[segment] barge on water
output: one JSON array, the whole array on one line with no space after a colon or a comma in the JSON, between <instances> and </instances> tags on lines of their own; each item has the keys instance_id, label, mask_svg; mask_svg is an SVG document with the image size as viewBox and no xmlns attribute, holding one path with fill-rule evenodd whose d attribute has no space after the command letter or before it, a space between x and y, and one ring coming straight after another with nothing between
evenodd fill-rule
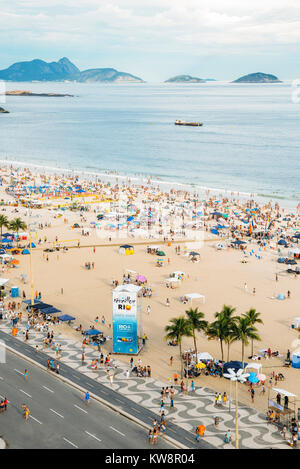
<instances>
[{"instance_id":1,"label":"barge on water","mask_svg":"<svg viewBox=\"0 0 300 469\"><path fill-rule=\"evenodd\" d=\"M175 125L192 126L203 126L203 123L201 122L190 122L182 120L176 120L175 123Z\"/></svg>"}]
</instances>

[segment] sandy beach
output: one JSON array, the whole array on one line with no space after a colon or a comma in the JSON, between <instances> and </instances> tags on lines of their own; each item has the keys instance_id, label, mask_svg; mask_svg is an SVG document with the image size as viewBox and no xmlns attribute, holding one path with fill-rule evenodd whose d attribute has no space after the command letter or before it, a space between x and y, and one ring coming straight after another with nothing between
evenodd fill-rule
<instances>
[{"instance_id":1,"label":"sandy beach","mask_svg":"<svg viewBox=\"0 0 300 469\"><path fill-rule=\"evenodd\" d=\"M215 313L221 310L224 304L236 307L236 314L241 314L253 307L259 312L264 323L256 325L262 340L254 344L254 352L269 348L280 353L280 357L260 360L265 375L269 378L272 372L282 372L286 378L279 386L298 395L300 387L300 374L298 369L282 367L288 349L292 351L299 348L297 331L291 327L295 317L299 316L300 291L299 286L300 276L287 274L286 266L277 262L279 232L297 231L300 227L298 214L284 222L284 214L272 204L268 226L279 212L282 216L269 230L274 236L265 246L257 245L257 240L249 237L247 241L247 258L241 250L227 247L231 233L229 228L214 235L210 231L217 223L216 218L208 216L216 208L216 198L202 210L208 215L199 216L199 227L182 228L180 220L178 231L171 235L163 231L165 215L157 216L157 231L152 230L153 238L138 236L138 229L128 230L128 223L118 230L106 228L110 221L106 214L116 211L109 199L116 200L131 193L131 203L141 202L148 206L158 204L163 208L168 203L169 219L182 216L178 213L170 214L170 210L184 201L184 195L170 191L168 195L143 186L130 188L121 185L110 193L107 187L97 187L89 197L71 197L65 199L66 193L56 198L35 196L30 198L41 201L42 207L31 209L19 200L17 208L11 205L17 198L5 190L13 178L8 176L11 169L3 167L1 173L3 181L0 192L0 198L4 203L0 212L10 219L19 217L32 227L32 240L36 245L32 252L34 291L42 292L42 299L66 313L76 317L75 325L82 324L84 329L96 324L95 318L105 316L105 323L97 326L107 336L112 336L112 279L122 283L123 275L130 270L147 277L147 285L152 291L152 298L143 298L143 330L147 337L146 346L139 355L144 365L151 365L152 375L167 383L180 368L178 347L170 347L164 339L164 329L170 319L183 314L190 307L198 307L205 315L206 320L213 321ZM19 265L15 268L2 265L2 278L9 278L9 287L16 286L30 298L30 255L16 255ZM229 215L224 222L242 233L233 214L238 210L244 212L248 204L233 198L217 206ZM221 359L219 342L198 334L198 351L208 352L215 358ZM196 386L205 386L221 392L229 389L229 382L223 379L201 376L195 380ZM157 256L146 253L149 242L155 242L165 253L162 267L157 267ZM176 289L167 288L166 280L174 270L184 272L184 279ZM198 300L183 305L179 298L191 292L197 292L205 296L205 304ZM230 349L230 360L241 360L241 342L234 342ZM126 256L119 253L119 245L125 242L135 246L135 255ZM261 397L257 391L256 407L263 411L267 410L267 394ZM81 335L70 326L60 325L60 329L66 334L81 340ZM240 399L250 405L251 399L246 386L241 385ZM68 246L68 251L43 252L55 245L56 240L63 246ZM29 173L19 170L13 177L23 178L24 184L30 185ZM191 249L200 252L200 262L193 262L188 254ZM193 338L183 338L183 350L193 349ZM86 206L87 211L69 210L75 202ZM105 215L100 227L96 225L99 211ZM290 243L289 248L280 247L282 256L297 244ZM291 296L283 300L276 299L279 292L286 296L289 290ZM108 340L103 349L110 352L112 342ZM183 234L185 230L190 234L194 230L196 240ZM94 268L89 270L84 266L86 262L94 263ZM130 356L118 356L123 361L129 364ZM245 352L246 361L251 352L250 343ZM20 274L27 274L27 281L23 284ZM198 203L190 201L190 205L197 211ZM43 182L35 175L35 183L39 186ZM170 356L174 356L173 367L169 365ZM48 180L50 185L55 181L53 174ZM181 245L180 254L174 248ZM58 180L68 177L56 176ZM167 297L171 305L166 306ZM261 221L261 228L267 222ZM225 361L228 351L225 347ZM151 192L154 197L150 203ZM19 243L28 244L28 240Z\"/></svg>"}]
</instances>

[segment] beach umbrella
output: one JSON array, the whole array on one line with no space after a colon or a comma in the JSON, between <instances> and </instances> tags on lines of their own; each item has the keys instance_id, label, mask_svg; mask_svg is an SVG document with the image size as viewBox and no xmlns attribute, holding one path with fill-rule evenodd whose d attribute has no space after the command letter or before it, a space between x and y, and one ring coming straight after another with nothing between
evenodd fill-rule
<instances>
[{"instance_id":1,"label":"beach umbrella","mask_svg":"<svg viewBox=\"0 0 300 469\"><path fill-rule=\"evenodd\" d=\"M202 362L198 363L197 363L195 367L198 369L202 369L206 368L206 365Z\"/></svg>"},{"instance_id":2,"label":"beach umbrella","mask_svg":"<svg viewBox=\"0 0 300 469\"><path fill-rule=\"evenodd\" d=\"M165 253L162 251L158 251L157 254L159 256L165 256Z\"/></svg>"},{"instance_id":3,"label":"beach umbrella","mask_svg":"<svg viewBox=\"0 0 300 469\"><path fill-rule=\"evenodd\" d=\"M280 239L278 242L278 245L282 245L286 246L287 244L287 243L284 239Z\"/></svg>"},{"instance_id":4,"label":"beach umbrella","mask_svg":"<svg viewBox=\"0 0 300 469\"><path fill-rule=\"evenodd\" d=\"M188 254L191 256L199 256L201 255L197 252L192 251Z\"/></svg>"},{"instance_id":5,"label":"beach umbrella","mask_svg":"<svg viewBox=\"0 0 300 469\"><path fill-rule=\"evenodd\" d=\"M279 293L277 297L277 299L282 300L286 299L285 298L284 294L280 293Z\"/></svg>"},{"instance_id":6,"label":"beach umbrella","mask_svg":"<svg viewBox=\"0 0 300 469\"><path fill-rule=\"evenodd\" d=\"M211 229L211 233L216 235L220 234L219 233L217 229Z\"/></svg>"},{"instance_id":7,"label":"beach umbrella","mask_svg":"<svg viewBox=\"0 0 300 469\"><path fill-rule=\"evenodd\" d=\"M259 380L260 381L265 381L266 379L266 375L262 374L258 374L257 377Z\"/></svg>"},{"instance_id":8,"label":"beach umbrella","mask_svg":"<svg viewBox=\"0 0 300 469\"><path fill-rule=\"evenodd\" d=\"M13 265L17 265L21 262L19 260L13 259L12 259L10 263Z\"/></svg>"},{"instance_id":9,"label":"beach umbrella","mask_svg":"<svg viewBox=\"0 0 300 469\"><path fill-rule=\"evenodd\" d=\"M24 249L22 252L23 256L25 254L30 254L30 251L28 249Z\"/></svg>"},{"instance_id":10,"label":"beach umbrella","mask_svg":"<svg viewBox=\"0 0 300 469\"><path fill-rule=\"evenodd\" d=\"M32 241L31 244L31 248L35 248L36 246ZM30 246L30 242L27 246L28 249Z\"/></svg>"},{"instance_id":11,"label":"beach umbrella","mask_svg":"<svg viewBox=\"0 0 300 469\"><path fill-rule=\"evenodd\" d=\"M248 377L248 381L251 383L255 384L259 382L259 380L255 372L250 372L249 374L251 375Z\"/></svg>"},{"instance_id":12,"label":"beach umbrella","mask_svg":"<svg viewBox=\"0 0 300 469\"><path fill-rule=\"evenodd\" d=\"M141 282L145 282L147 280L145 276L141 275L137 275L136 279Z\"/></svg>"}]
</instances>

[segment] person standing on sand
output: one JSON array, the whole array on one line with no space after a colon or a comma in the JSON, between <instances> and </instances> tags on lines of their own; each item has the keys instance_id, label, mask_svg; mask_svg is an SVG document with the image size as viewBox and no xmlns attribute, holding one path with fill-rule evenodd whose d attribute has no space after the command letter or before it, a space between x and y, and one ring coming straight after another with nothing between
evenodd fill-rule
<instances>
[{"instance_id":1,"label":"person standing on sand","mask_svg":"<svg viewBox=\"0 0 300 469\"><path fill-rule=\"evenodd\" d=\"M173 364L173 356L171 356L170 359L170 366L174 365Z\"/></svg>"}]
</instances>

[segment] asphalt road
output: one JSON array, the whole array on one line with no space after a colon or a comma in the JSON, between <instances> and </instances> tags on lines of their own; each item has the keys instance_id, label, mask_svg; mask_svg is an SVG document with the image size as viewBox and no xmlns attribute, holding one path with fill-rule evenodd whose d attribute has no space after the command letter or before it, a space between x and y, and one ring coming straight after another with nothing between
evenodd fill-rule
<instances>
[{"instance_id":1,"label":"asphalt road","mask_svg":"<svg viewBox=\"0 0 300 469\"><path fill-rule=\"evenodd\" d=\"M89 406L85 405L84 396L79 391L57 379L51 371L44 371L15 355L7 351L5 364L0 364L0 398L7 397L9 402L7 411L0 413L0 435L6 440L9 448L28 449L55 449L59 448L72 449L136 449L149 448L147 437L147 431L138 425L96 401L91 398ZM155 448L168 449L172 446L160 438ZM26 404L30 411L30 417L28 421L23 418L22 404ZM26 381L24 375L24 369L28 369L28 380Z\"/></svg>"},{"instance_id":2,"label":"asphalt road","mask_svg":"<svg viewBox=\"0 0 300 469\"><path fill-rule=\"evenodd\" d=\"M153 419L158 418L158 414L153 413L152 411L136 403L114 390L109 388L63 363L56 360L60 365L60 374L74 383L102 398L102 399L119 408L138 419L143 421L146 425L152 425ZM194 435L190 432L172 422L167 420L167 434L188 448L195 449L215 449L215 447L204 440L196 442ZM41 351L36 355L34 348L27 344L18 340L12 336L7 334L0 330L0 339L4 341L7 345L35 361L46 367L49 356ZM1 387L1 379L0 384Z\"/></svg>"}]
</instances>

